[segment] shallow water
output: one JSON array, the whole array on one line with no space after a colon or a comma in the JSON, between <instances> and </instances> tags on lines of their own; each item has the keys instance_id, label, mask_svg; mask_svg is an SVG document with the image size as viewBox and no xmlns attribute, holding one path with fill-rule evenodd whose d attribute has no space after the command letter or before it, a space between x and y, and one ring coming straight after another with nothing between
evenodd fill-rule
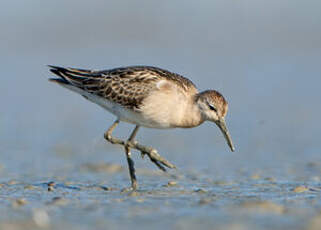
<instances>
[{"instance_id":1,"label":"shallow water","mask_svg":"<svg viewBox=\"0 0 321 230\"><path fill-rule=\"evenodd\" d=\"M153 170L138 170L140 189L135 193L122 188L128 184L127 171L122 168L99 164L94 171L95 166L91 165L90 169L84 166L72 173L78 173L77 177L64 176L38 177L23 177L19 179L3 182L0 189L1 195L1 209L0 226L5 229L23 229L27 226L34 229L48 228L55 229L69 228L74 229L136 228L145 229L155 228L194 229L198 227L205 229L269 229L273 228L278 229L318 229L313 226L321 217L318 211L321 207L320 197L321 189L320 182L312 180L296 181L280 181L272 177L263 178L259 175L245 176L238 180L216 180L208 175L187 171L170 174L157 173ZM47 185L52 182L52 186Z\"/></svg>"},{"instance_id":2,"label":"shallow water","mask_svg":"<svg viewBox=\"0 0 321 230\"><path fill-rule=\"evenodd\" d=\"M205 1L201 3L186 0L184 4L164 1L160 3L127 1L93 1L89 3L77 1L63 1L45 2L35 0L28 4L4 1L0 11L1 40L0 131L0 229L88 229L97 228L128 229L172 228L180 229L319 229L321 218L321 142L320 108L321 89L321 30L320 2L315 1L271 1L267 2L239 1ZM157 170L147 158L142 160L137 152L133 152L140 189L136 194L124 190L129 184L125 155L122 148L106 143L102 136L115 117L79 96L47 81L50 76L46 64L100 69L139 64L154 65L182 74L191 79L201 90L217 88L229 101L229 110L226 121L237 150L231 154L217 126L208 122L195 129L157 130L141 128L137 138L141 143L155 147L159 153L179 168L165 174ZM134 126L122 123L115 131L116 136L126 138ZM48 182L53 184L48 192Z\"/></svg>"}]
</instances>

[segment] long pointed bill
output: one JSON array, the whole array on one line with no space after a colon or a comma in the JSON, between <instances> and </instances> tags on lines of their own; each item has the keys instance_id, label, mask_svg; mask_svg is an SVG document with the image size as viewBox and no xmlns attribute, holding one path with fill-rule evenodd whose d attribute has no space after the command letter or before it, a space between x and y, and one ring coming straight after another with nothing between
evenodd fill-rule
<instances>
[{"instance_id":1,"label":"long pointed bill","mask_svg":"<svg viewBox=\"0 0 321 230\"><path fill-rule=\"evenodd\" d=\"M234 151L235 149L231 138L227 128L226 125L224 118L220 119L219 121L215 122L222 132L227 142L227 143L231 149L231 151L235 152Z\"/></svg>"}]
</instances>

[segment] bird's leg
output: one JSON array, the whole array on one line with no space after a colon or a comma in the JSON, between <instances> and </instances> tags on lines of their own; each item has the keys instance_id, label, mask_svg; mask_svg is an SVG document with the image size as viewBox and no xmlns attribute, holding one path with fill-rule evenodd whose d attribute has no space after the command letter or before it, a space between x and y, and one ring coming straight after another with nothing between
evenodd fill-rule
<instances>
[{"instance_id":1,"label":"bird's leg","mask_svg":"<svg viewBox=\"0 0 321 230\"><path fill-rule=\"evenodd\" d=\"M139 127L140 126L136 125L135 129L134 129L129 138L127 141L128 142L124 145L127 159L131 181L133 190L136 190L137 188L137 182L135 173L134 162L131 157L130 146L136 135L138 131Z\"/></svg>"},{"instance_id":2,"label":"bird's leg","mask_svg":"<svg viewBox=\"0 0 321 230\"><path fill-rule=\"evenodd\" d=\"M147 147L140 144L136 141L134 141L134 140L139 129L139 127L137 124L126 144L125 148L129 148L127 149L133 148L140 151L143 157L146 153L148 155L150 159L157 167L163 171L167 171L166 170L164 166L171 168L175 168L175 166L159 155L156 150L150 147Z\"/></svg>"},{"instance_id":3,"label":"bird's leg","mask_svg":"<svg viewBox=\"0 0 321 230\"><path fill-rule=\"evenodd\" d=\"M132 133L133 137L131 141L126 142L120 139L116 138L112 136L111 135L116 126L119 124L119 120L116 120L110 128L106 131L104 135L105 139L113 144L117 144L125 146L127 146L130 148L135 149L140 151L143 157L146 153L147 154L152 162L158 166L161 170L166 171L164 166L168 167L169 168L176 168L175 165L174 165L162 157L158 154L157 150L153 149L153 148L142 145L135 141L134 140L135 137L138 131L138 130L137 126Z\"/></svg>"},{"instance_id":4,"label":"bird's leg","mask_svg":"<svg viewBox=\"0 0 321 230\"><path fill-rule=\"evenodd\" d=\"M127 142L124 141L120 139L116 138L111 135L113 131L119 123L119 120L116 120L110 128L106 131L104 135L105 139L113 144L117 144L122 145L125 147L125 151L128 164L131 181L133 190L136 190L137 188L137 182L135 174L134 162L131 158L130 146L126 143L128 143L134 139L138 129L138 127L135 128Z\"/></svg>"},{"instance_id":5,"label":"bird's leg","mask_svg":"<svg viewBox=\"0 0 321 230\"><path fill-rule=\"evenodd\" d=\"M104 134L104 138L108 141L113 144L119 144L124 146L125 144L125 142L123 140L116 138L112 136L111 135L113 131L119 123L119 120L116 120Z\"/></svg>"}]
</instances>

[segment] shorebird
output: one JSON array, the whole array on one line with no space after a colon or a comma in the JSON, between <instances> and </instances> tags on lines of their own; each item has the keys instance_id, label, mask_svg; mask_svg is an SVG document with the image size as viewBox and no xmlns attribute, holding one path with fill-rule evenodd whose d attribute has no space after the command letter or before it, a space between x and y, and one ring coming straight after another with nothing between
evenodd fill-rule
<instances>
[{"instance_id":1,"label":"shorebird","mask_svg":"<svg viewBox=\"0 0 321 230\"><path fill-rule=\"evenodd\" d=\"M224 97L218 91L210 90L199 92L193 82L182 76L157 67L145 66L134 66L117 68L99 71L71 68L67 68L49 65L50 71L60 77L58 78L50 78L49 80L81 95L90 101L99 105L116 116L116 120L104 134L104 138L113 144L123 145L127 159L132 189L136 191L137 185L134 163L131 157L131 149L135 149L141 152L142 156L147 155L154 164L161 170L166 171L165 167L172 168L176 168L174 165L159 155L157 151L153 148L142 145L135 141L135 137L140 127L140 126L159 129L180 128L190 128L198 126L205 121L210 121L215 123L221 130L231 150L234 151L234 147L224 119L227 113L228 108L228 104ZM123 140L113 137L112 133L120 121L131 123L136 125L128 140Z\"/></svg>"}]
</instances>

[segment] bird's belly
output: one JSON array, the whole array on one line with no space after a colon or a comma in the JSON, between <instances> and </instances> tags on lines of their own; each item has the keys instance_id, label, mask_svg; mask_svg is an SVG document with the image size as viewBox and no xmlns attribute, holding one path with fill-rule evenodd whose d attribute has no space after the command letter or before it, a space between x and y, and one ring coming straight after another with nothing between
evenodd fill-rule
<instances>
[{"instance_id":1,"label":"bird's belly","mask_svg":"<svg viewBox=\"0 0 321 230\"><path fill-rule=\"evenodd\" d=\"M126 108L118 104L105 99L100 97L96 95L86 93L88 94L84 95L86 99L87 99L99 105L111 113L118 117L119 120L141 126L152 128L163 129L172 128L168 123L164 122L158 122L154 120L147 118L149 117L144 116L144 113Z\"/></svg>"},{"instance_id":2,"label":"bird's belly","mask_svg":"<svg viewBox=\"0 0 321 230\"><path fill-rule=\"evenodd\" d=\"M151 120L145 117L142 113L133 111L126 109L120 109L123 111L119 111L116 115L116 112L115 115L122 121L134 124L141 126L151 128L164 129L173 128L167 123L160 123L156 121Z\"/></svg>"}]
</instances>

